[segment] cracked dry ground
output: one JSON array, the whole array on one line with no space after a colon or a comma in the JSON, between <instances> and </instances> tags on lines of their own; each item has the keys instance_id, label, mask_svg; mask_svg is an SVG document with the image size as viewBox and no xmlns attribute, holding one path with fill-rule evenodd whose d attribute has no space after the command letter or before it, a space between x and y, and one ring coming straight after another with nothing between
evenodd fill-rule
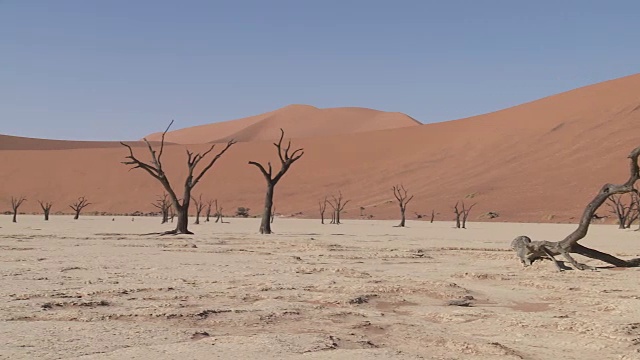
<instances>
[{"instance_id":1,"label":"cracked dry ground","mask_svg":"<svg viewBox=\"0 0 640 360\"><path fill-rule=\"evenodd\" d=\"M85 218L75 222L63 216L46 223L33 216L23 216L16 225L1 217L0 244L1 303L0 308L0 359L376 359L640 359L640 286L637 281L638 269L616 270L590 260L586 263L603 267L597 272L567 271L559 274L548 260L524 270L509 249L510 240L521 233L556 241L574 228L570 225L501 224L473 223L468 230L451 229L451 223L410 222L407 229L392 228L393 222L347 220L347 224L321 226L317 221L277 219L273 229L279 233L267 236L257 234L258 219L231 219L231 224L205 224L192 227L197 236L160 237L136 235L160 229L156 218ZM624 257L636 257L640 251L640 234L608 226L595 226L585 243ZM447 306L447 301L466 298L471 306Z\"/></svg>"}]
</instances>

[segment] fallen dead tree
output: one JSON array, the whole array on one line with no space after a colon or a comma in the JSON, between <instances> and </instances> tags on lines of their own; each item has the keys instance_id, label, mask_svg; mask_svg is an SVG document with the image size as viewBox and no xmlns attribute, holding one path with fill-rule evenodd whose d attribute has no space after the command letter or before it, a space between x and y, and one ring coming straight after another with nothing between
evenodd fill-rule
<instances>
[{"instance_id":1,"label":"fallen dead tree","mask_svg":"<svg viewBox=\"0 0 640 360\"><path fill-rule=\"evenodd\" d=\"M583 246L578 242L586 236L590 223L599 207L614 194L638 193L634 186L640 178L640 170L637 159L640 155L640 147L636 147L629 155L630 163L630 173L629 178L624 184L605 184L587 206L584 211L577 229L570 234L564 239L558 242L544 241L532 241L528 236L518 236L512 241L511 246L516 252L524 266L528 266L537 259L548 258L553 261L558 270L564 270L561 265L553 256L561 255L577 269L582 270L590 269L595 271L595 268L576 261L570 254L575 253L619 267L635 267L640 265L640 258L629 260L624 260L603 252Z\"/></svg>"}]
</instances>

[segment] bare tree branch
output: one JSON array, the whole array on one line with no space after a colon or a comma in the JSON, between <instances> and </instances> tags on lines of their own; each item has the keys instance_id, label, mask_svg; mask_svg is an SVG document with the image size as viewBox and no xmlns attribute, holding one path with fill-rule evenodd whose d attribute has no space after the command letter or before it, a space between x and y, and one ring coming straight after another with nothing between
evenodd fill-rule
<instances>
[{"instance_id":1,"label":"bare tree branch","mask_svg":"<svg viewBox=\"0 0 640 360\"><path fill-rule=\"evenodd\" d=\"M12 222L15 223L17 222L17 216L19 207L27 200L26 197L22 196L18 197L13 197L12 195L11 200L11 204L13 212L13 215Z\"/></svg>"},{"instance_id":2,"label":"bare tree branch","mask_svg":"<svg viewBox=\"0 0 640 360\"><path fill-rule=\"evenodd\" d=\"M640 265L640 259L624 260L608 254L582 246L578 242L586 236L590 223L599 207L614 194L638 193L634 186L640 178L638 159L640 155L640 147L636 147L629 155L629 177L624 184L605 184L585 208L577 229L558 242L544 241L533 241L525 236L517 236L512 243L512 247L517 253L522 263L526 266L538 259L551 258L557 263L553 256L562 255L577 269L582 270L595 268L578 262L569 255L575 253L620 267L634 267Z\"/></svg>"},{"instance_id":3,"label":"bare tree branch","mask_svg":"<svg viewBox=\"0 0 640 360\"><path fill-rule=\"evenodd\" d=\"M163 133L161 137L160 148L157 154L150 142L145 139L143 139L147 146L151 159L151 164L142 161L135 156L132 147L122 142L120 143L129 150L129 155L125 157L127 160L121 163L131 166L131 169L141 168L162 184L170 199L173 206L169 210L172 223L175 212L178 216L178 222L176 228L162 234L193 234L188 229L188 212L192 198L191 193L193 189L203 177L213 166L216 162L232 145L236 143L235 140L228 141L225 147L215 156L211 160L194 178L194 172L199 163L209 155L216 148L214 143L204 153L195 153L186 149L187 159L187 168L188 172L184 182L183 197L179 199L163 170L161 160L164 149L165 141L165 137L174 121L172 120Z\"/></svg>"},{"instance_id":4,"label":"bare tree branch","mask_svg":"<svg viewBox=\"0 0 640 360\"><path fill-rule=\"evenodd\" d=\"M284 130L280 129L281 133L278 142L273 144L277 149L281 165L280 169L277 174L273 175L273 171L271 162L267 163L268 170L260 163L253 161L249 161L248 164L255 166L258 168L264 177L267 183L267 193L265 197L265 206L263 212L260 228L260 233L265 234L271 234L271 225L270 227L272 217L273 197L275 185L278 183L294 162L301 158L304 153L303 149L296 149L290 156L291 140L283 150L282 144L284 137Z\"/></svg>"}]
</instances>

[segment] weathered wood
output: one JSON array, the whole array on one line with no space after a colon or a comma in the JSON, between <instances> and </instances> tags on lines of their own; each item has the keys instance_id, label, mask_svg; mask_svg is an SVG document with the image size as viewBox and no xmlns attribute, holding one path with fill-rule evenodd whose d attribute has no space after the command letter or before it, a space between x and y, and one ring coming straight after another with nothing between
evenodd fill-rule
<instances>
[{"instance_id":1,"label":"weathered wood","mask_svg":"<svg viewBox=\"0 0 640 360\"><path fill-rule=\"evenodd\" d=\"M43 211L44 215L44 220L48 222L49 218L50 211L52 207L52 202L50 202L38 200L39 203Z\"/></svg>"},{"instance_id":2,"label":"weathered wood","mask_svg":"<svg viewBox=\"0 0 640 360\"><path fill-rule=\"evenodd\" d=\"M161 212L162 217L161 224L164 224L168 222L169 218L169 210L171 207L171 203L168 198L168 195L165 191L162 195L158 196L158 198L152 205L160 210Z\"/></svg>"},{"instance_id":3,"label":"weathered wood","mask_svg":"<svg viewBox=\"0 0 640 360\"><path fill-rule=\"evenodd\" d=\"M163 233L164 235L175 234L194 234L188 228L188 216L191 198L191 192L203 177L213 166L217 161L236 141L232 140L228 141L224 148L218 153L198 172L194 171L200 162L208 156L214 149L217 144L212 144L209 149L202 153L196 153L186 150L187 158L187 175L184 181L182 201L180 200L170 183L163 169L161 158L163 153L166 134L173 123L173 119L162 134L160 146L158 153L146 138L142 139L146 143L151 159L150 164L140 160L135 156L132 147L122 142L120 143L129 150L129 155L125 157L127 160L121 163L131 166L131 169L142 169L159 182L167 192L171 201L173 210L177 213L178 221L175 229Z\"/></svg>"},{"instance_id":4,"label":"weathered wood","mask_svg":"<svg viewBox=\"0 0 640 360\"><path fill-rule=\"evenodd\" d=\"M88 201L84 196L80 196L76 201L72 203L72 204L68 206L75 211L74 220L80 219L79 218L79 216L82 210L86 207L92 204L88 202Z\"/></svg>"},{"instance_id":5,"label":"weathered wood","mask_svg":"<svg viewBox=\"0 0 640 360\"><path fill-rule=\"evenodd\" d=\"M11 196L11 202L13 214L12 222L17 224L17 220L18 210L22 203L27 200L24 196L16 197Z\"/></svg>"},{"instance_id":6,"label":"weathered wood","mask_svg":"<svg viewBox=\"0 0 640 360\"><path fill-rule=\"evenodd\" d=\"M205 206L205 202L202 199L202 195L200 194L199 198L192 197L194 204L196 212L196 219L194 223L196 225L200 224L200 216Z\"/></svg>"},{"instance_id":7,"label":"weathered wood","mask_svg":"<svg viewBox=\"0 0 640 360\"><path fill-rule=\"evenodd\" d=\"M414 195L408 196L408 192L402 184L401 185L392 187L393 192L394 196L398 202L400 208L401 216L401 220L400 224L395 227L405 227L406 216L405 215L407 204L413 199Z\"/></svg>"},{"instance_id":8,"label":"weathered wood","mask_svg":"<svg viewBox=\"0 0 640 360\"><path fill-rule=\"evenodd\" d=\"M321 224L324 224L324 217L326 209L327 203L327 196L326 198L325 196L324 201L319 201L319 209L321 220Z\"/></svg>"},{"instance_id":9,"label":"weathered wood","mask_svg":"<svg viewBox=\"0 0 640 360\"><path fill-rule=\"evenodd\" d=\"M339 190L338 196L332 195L332 200L328 201L328 204L333 208L333 212L332 223L337 225L341 224L340 216L342 212L346 206L350 201L350 200L343 201L343 194Z\"/></svg>"},{"instance_id":10,"label":"weathered wood","mask_svg":"<svg viewBox=\"0 0 640 360\"><path fill-rule=\"evenodd\" d=\"M272 234L271 225L273 198L275 187L280 180L289 169L292 164L303 156L304 152L302 148L297 149L290 153L291 147L291 141L289 140L286 148L283 148L282 144L284 137L284 130L280 128L281 134L278 142L273 144L277 148L278 154L281 164L280 170L274 175L271 162L268 162L266 168L260 163L254 161L250 161L247 163L257 167L263 175L267 183L264 207L262 215L261 225L259 230L261 234Z\"/></svg>"},{"instance_id":11,"label":"weathered wood","mask_svg":"<svg viewBox=\"0 0 640 360\"><path fill-rule=\"evenodd\" d=\"M595 268L578 262L571 257L569 253L575 253L619 267L635 267L640 265L640 259L624 260L603 252L581 245L577 243L586 236L591 222L599 208L614 194L638 193L634 186L640 178L638 159L640 155L640 147L636 147L627 157L630 161L629 168L629 177L624 184L605 184L586 206L577 228L562 240L558 242L542 241L515 241L523 237L518 237L512 242L512 246L520 258L525 258L529 260L522 263L526 266L537 259L542 258L542 254L549 256L562 255L577 269L582 270Z\"/></svg>"}]
</instances>

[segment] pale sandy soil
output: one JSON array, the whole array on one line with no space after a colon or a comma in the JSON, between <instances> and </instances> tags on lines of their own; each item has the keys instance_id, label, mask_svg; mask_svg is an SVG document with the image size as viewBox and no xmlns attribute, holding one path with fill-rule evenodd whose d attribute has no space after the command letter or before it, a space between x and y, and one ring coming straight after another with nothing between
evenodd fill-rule
<instances>
[{"instance_id":1,"label":"pale sandy soil","mask_svg":"<svg viewBox=\"0 0 640 360\"><path fill-rule=\"evenodd\" d=\"M193 227L195 237L139 236L146 232L162 230L157 218L86 218L55 217L47 224L38 216L20 216L18 224L12 224L8 216L0 216L0 359L448 359L640 359L640 288L637 269L617 270L592 260L585 263L602 267L598 272L569 270L559 274L548 260L523 270L508 245L516 235L527 234L536 239L558 240L573 229L573 225L472 223L467 230L454 230L449 223L409 222L410 229L394 228L395 222L347 220L344 225L321 225L315 220L275 219L274 235L257 235L258 219L230 219L231 224L205 224ZM640 233L595 225L584 243L623 257L640 256ZM447 300L473 295L471 307L446 306Z\"/></svg>"}]
</instances>

